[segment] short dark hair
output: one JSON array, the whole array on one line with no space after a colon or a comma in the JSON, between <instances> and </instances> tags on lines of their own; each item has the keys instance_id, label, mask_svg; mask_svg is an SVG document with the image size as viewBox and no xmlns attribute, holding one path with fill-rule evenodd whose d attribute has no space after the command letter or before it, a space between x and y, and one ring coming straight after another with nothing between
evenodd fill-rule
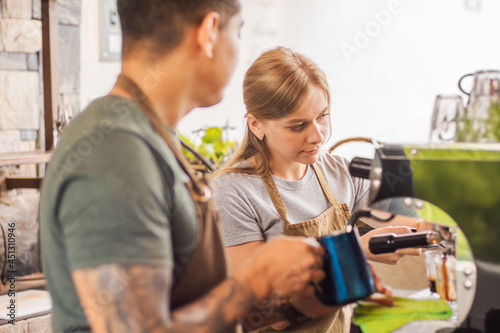
<instances>
[{"instance_id":1,"label":"short dark hair","mask_svg":"<svg viewBox=\"0 0 500 333\"><path fill-rule=\"evenodd\" d=\"M239 0L117 0L118 12L120 17L123 40L122 53L124 57L137 41L146 41L150 42L153 52L157 55L164 55L180 44L185 36L186 28L190 25L200 24L207 13L213 10L221 14L221 26L232 16L240 11L240 5Z\"/></svg>"}]
</instances>

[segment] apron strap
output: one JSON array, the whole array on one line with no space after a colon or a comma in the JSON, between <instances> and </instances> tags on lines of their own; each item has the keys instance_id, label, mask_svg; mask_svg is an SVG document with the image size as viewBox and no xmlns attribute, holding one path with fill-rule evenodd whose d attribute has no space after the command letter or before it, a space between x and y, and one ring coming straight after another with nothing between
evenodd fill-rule
<instances>
[{"instance_id":1,"label":"apron strap","mask_svg":"<svg viewBox=\"0 0 500 333\"><path fill-rule=\"evenodd\" d=\"M275 207L278 213L283 220L285 227L292 224L289 222L286 208L282 198L277 188L271 173L267 170L261 177ZM317 177L321 187L331 206L336 206L340 204L333 194L327 182L326 178L324 174L318 165L315 163L311 165Z\"/></svg>"},{"instance_id":2,"label":"apron strap","mask_svg":"<svg viewBox=\"0 0 500 333\"><path fill-rule=\"evenodd\" d=\"M189 163L177 144L175 144L172 138L172 134L163 126L154 126L158 133L164 140L174 155L180 166L190 179L191 183L193 199L199 202L207 202L211 197L211 189L206 185L199 181ZM157 117L149 100L145 94L137 84L129 78L123 74L119 74L117 81L117 85L128 91L133 96L133 100L140 105L143 111L151 115L153 119Z\"/></svg>"},{"instance_id":3,"label":"apron strap","mask_svg":"<svg viewBox=\"0 0 500 333\"><path fill-rule=\"evenodd\" d=\"M204 295L210 290L223 281L227 276L226 254L224 249L222 237L218 226L219 216L207 182L207 178L195 173L180 149L179 145L175 142L174 137L154 111L150 102L142 90L129 78L122 74L118 77L117 85L129 92L134 102L138 103L144 113L148 118L157 134L163 139L175 157L178 163L190 180L186 185L194 201L198 222L197 240L196 247L178 282L172 288L170 299L170 305L173 310L190 303ZM205 273L200 275L200 270Z\"/></svg>"},{"instance_id":4,"label":"apron strap","mask_svg":"<svg viewBox=\"0 0 500 333\"><path fill-rule=\"evenodd\" d=\"M273 179L272 175L269 170L264 173L261 177L267 190L276 209L278 213L283 220L285 226L291 225L288 219L287 214L286 207Z\"/></svg>"},{"instance_id":5,"label":"apron strap","mask_svg":"<svg viewBox=\"0 0 500 333\"><path fill-rule=\"evenodd\" d=\"M328 184L325 176L321 169L317 164L318 163L313 163L315 164L312 164L313 169L315 172L321 186L327 198L331 205L332 206L339 205L339 203L335 196L333 194Z\"/></svg>"}]
</instances>

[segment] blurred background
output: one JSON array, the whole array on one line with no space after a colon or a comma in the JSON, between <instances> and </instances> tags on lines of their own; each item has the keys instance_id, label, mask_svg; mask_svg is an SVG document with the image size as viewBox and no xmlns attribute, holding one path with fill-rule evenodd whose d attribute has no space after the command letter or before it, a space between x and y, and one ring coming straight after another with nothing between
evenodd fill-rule
<instances>
[{"instance_id":1,"label":"blurred background","mask_svg":"<svg viewBox=\"0 0 500 333\"><path fill-rule=\"evenodd\" d=\"M245 107L242 101L242 84L244 73L253 61L263 52L278 45L288 46L315 60L326 73L332 92L332 135L326 147L344 138L355 136L374 138L386 142L422 143L428 141L432 111L435 98L437 94L461 94L456 84L462 75L484 69L500 69L500 47L497 24L500 2L495 0L355 0L242 0L244 23L242 34L239 64L220 104L207 109L196 110L183 119L179 127L180 133L196 142L199 138L195 131L209 127L230 127L225 133L230 140L239 140L243 136ZM104 7L96 0L82 0L80 104L81 110L91 101L110 90L120 69L117 59L103 62L100 48L100 16L96 15ZM347 157L370 154L372 147L356 144L339 148L338 153ZM464 87L471 86L472 80L464 80ZM468 97L462 93L465 103Z\"/></svg>"}]
</instances>

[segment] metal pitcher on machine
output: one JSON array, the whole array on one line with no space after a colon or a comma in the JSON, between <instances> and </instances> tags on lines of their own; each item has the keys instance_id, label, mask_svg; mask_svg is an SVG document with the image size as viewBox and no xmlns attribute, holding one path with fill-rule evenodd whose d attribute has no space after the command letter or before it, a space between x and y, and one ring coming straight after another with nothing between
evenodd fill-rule
<instances>
[{"instance_id":1,"label":"metal pitcher on machine","mask_svg":"<svg viewBox=\"0 0 500 333\"><path fill-rule=\"evenodd\" d=\"M458 82L458 86L461 91L470 97L469 98L464 116L459 121L459 125L457 141L462 142L496 142L500 141L500 70L482 70L462 76ZM473 85L471 91L467 92L462 86L462 81L468 77L473 77Z\"/></svg>"}]
</instances>

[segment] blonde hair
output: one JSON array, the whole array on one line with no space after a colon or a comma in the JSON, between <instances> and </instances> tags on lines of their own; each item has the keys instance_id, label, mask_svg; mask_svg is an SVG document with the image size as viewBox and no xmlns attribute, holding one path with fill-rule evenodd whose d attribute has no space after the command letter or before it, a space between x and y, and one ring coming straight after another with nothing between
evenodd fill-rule
<instances>
[{"instance_id":1,"label":"blonde hair","mask_svg":"<svg viewBox=\"0 0 500 333\"><path fill-rule=\"evenodd\" d=\"M329 106L330 104L330 95L329 88L325 74L313 61L303 55L284 47L278 47L264 53L256 59L246 73L243 85L243 96L248 115L252 115L259 120L277 120L292 114L299 109L310 93L313 87L318 87L324 90ZM236 172L255 174L261 175L269 169L270 157L269 152L264 140L259 140L249 128L247 123L243 140L228 162L214 175ZM246 160L251 157L255 158L255 165L251 167L239 167L234 165L239 162Z\"/></svg>"}]
</instances>

